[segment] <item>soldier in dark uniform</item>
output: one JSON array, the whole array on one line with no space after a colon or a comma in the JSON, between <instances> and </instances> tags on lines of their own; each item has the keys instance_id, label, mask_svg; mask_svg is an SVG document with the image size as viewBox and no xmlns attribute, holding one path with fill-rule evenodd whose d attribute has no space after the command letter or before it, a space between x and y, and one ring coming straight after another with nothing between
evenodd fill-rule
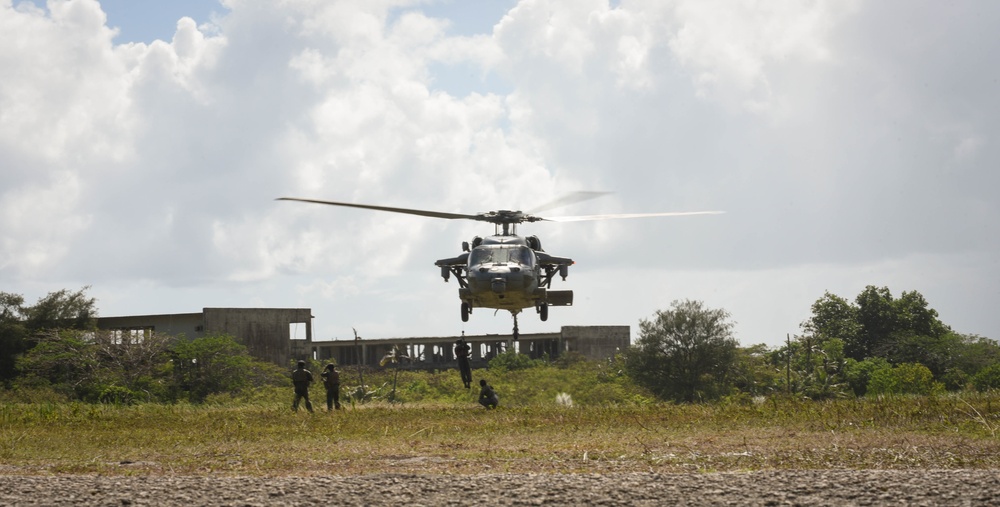
<instances>
[{"instance_id":1,"label":"soldier in dark uniform","mask_svg":"<svg viewBox=\"0 0 1000 507\"><path fill-rule=\"evenodd\" d=\"M481 391L479 397L479 403L488 409L493 409L497 408L499 402L498 397L492 387L488 385L485 379L480 380Z\"/></svg>"},{"instance_id":2,"label":"soldier in dark uniform","mask_svg":"<svg viewBox=\"0 0 1000 507\"><path fill-rule=\"evenodd\" d=\"M471 348L463 338L455 341L454 353L457 359L463 383L467 389L471 388L472 377L469 356L470 358Z\"/></svg>"},{"instance_id":3,"label":"soldier in dark uniform","mask_svg":"<svg viewBox=\"0 0 1000 507\"><path fill-rule=\"evenodd\" d=\"M308 389L309 385L313 380L313 376L310 371L305 369L305 361L299 360L297 364L297 369L292 372L292 378L295 394L293 405L293 410L298 411L299 402L304 398L306 409L312 414L313 408L308 396Z\"/></svg>"},{"instance_id":4,"label":"soldier in dark uniform","mask_svg":"<svg viewBox=\"0 0 1000 507\"><path fill-rule=\"evenodd\" d=\"M335 408L339 410L341 406L339 402L339 395L340 385L339 372L333 363L328 363L321 375L326 391L326 401L329 412Z\"/></svg>"}]
</instances>

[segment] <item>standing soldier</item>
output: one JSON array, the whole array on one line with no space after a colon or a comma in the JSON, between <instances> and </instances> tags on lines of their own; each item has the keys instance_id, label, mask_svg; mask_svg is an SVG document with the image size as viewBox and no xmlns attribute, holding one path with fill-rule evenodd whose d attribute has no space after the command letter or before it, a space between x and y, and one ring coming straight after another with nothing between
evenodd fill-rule
<instances>
[{"instance_id":1,"label":"standing soldier","mask_svg":"<svg viewBox=\"0 0 1000 507\"><path fill-rule=\"evenodd\" d=\"M463 383L467 389L471 388L472 377L469 357L471 352L471 348L467 343L463 337L455 342L454 352L457 359Z\"/></svg>"},{"instance_id":2,"label":"standing soldier","mask_svg":"<svg viewBox=\"0 0 1000 507\"><path fill-rule=\"evenodd\" d=\"M326 400L328 411L334 410L334 406L338 411L341 407L339 401L339 391L340 387L339 372L333 363L328 363L321 374L326 390Z\"/></svg>"},{"instance_id":3,"label":"standing soldier","mask_svg":"<svg viewBox=\"0 0 1000 507\"><path fill-rule=\"evenodd\" d=\"M312 414L313 408L308 396L308 389L309 385L313 380L313 376L310 371L305 369L305 360L299 360L297 364L297 369L292 372L292 381L294 386L295 396L293 404L293 410L298 411L299 401L304 399L307 410Z\"/></svg>"}]
</instances>

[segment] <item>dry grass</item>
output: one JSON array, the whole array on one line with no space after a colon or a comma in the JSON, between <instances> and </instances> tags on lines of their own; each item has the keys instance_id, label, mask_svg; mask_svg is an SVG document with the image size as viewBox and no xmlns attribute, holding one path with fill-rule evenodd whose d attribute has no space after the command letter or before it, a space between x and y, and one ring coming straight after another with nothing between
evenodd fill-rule
<instances>
[{"instance_id":1,"label":"dry grass","mask_svg":"<svg viewBox=\"0 0 1000 507\"><path fill-rule=\"evenodd\" d=\"M0 404L0 474L96 473L105 474L345 475L379 473L465 474L491 472L578 473L640 471L665 472L807 469L1000 468L999 396L965 394L960 397L925 397L817 402L777 399L743 405L560 406L556 404L484 410L473 402L393 405L373 403L332 413L290 412L284 390L260 401L214 405L143 405L128 407L75 404Z\"/></svg>"}]
</instances>

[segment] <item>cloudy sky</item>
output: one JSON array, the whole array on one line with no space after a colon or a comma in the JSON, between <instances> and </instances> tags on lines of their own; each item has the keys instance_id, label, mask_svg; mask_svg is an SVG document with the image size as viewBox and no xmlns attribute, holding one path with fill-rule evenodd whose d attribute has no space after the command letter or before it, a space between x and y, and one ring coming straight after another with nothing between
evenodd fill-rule
<instances>
[{"instance_id":1,"label":"cloudy sky","mask_svg":"<svg viewBox=\"0 0 1000 507\"><path fill-rule=\"evenodd\" d=\"M519 232L539 235L547 252L576 260L567 281L552 287L575 290L575 307L553 308L545 324L530 310L520 317L521 332L550 332L569 325L636 325L677 299L696 299L730 312L741 343L778 345L810 315L810 305L827 291L852 299L868 284L921 293L955 331L1000 339L1000 64L1000 2L926 1L487 0L471 2L452 0L190 0L184 1L0 0L0 290L24 295L30 303L56 289L88 287L103 316L198 312L204 307L312 307L315 339L350 338L352 326L369 338L511 332L511 316L481 309L461 323L456 283L444 283L432 262L459 254L461 241L492 233L490 225L278 201L290 196L466 213L531 208L576 190L601 190L614 194L545 213L556 215L724 210L725 215L523 225Z\"/></svg>"}]
</instances>

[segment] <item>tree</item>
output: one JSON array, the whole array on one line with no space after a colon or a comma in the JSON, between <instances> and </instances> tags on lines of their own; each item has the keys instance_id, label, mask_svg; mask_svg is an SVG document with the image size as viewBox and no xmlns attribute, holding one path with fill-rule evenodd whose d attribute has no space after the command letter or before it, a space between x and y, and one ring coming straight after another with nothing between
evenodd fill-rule
<instances>
[{"instance_id":1,"label":"tree","mask_svg":"<svg viewBox=\"0 0 1000 507\"><path fill-rule=\"evenodd\" d=\"M752 346L738 349L730 377L734 386L742 392L752 396L773 394L784 389L781 385L785 382L785 360L780 359L781 368L777 368L775 364L777 353L771 352L764 343Z\"/></svg>"},{"instance_id":2,"label":"tree","mask_svg":"<svg viewBox=\"0 0 1000 507\"><path fill-rule=\"evenodd\" d=\"M91 339L82 332L74 330L59 331L53 330L37 335L36 345L17 359L17 369L21 376L17 383L24 385L48 386L70 397L80 399L97 398L96 386L99 368L96 352L96 347Z\"/></svg>"},{"instance_id":3,"label":"tree","mask_svg":"<svg viewBox=\"0 0 1000 507\"><path fill-rule=\"evenodd\" d=\"M163 373L167 350L171 337L154 333L143 333L136 335L119 331L85 331L68 329L47 331L37 336L37 344L18 359L17 367L22 376L22 385L47 385L62 393L84 401L101 401L106 392L114 392L113 401L126 402L157 399L166 391L166 380Z\"/></svg>"},{"instance_id":4,"label":"tree","mask_svg":"<svg viewBox=\"0 0 1000 507\"><path fill-rule=\"evenodd\" d=\"M791 380L790 391L804 394L812 399L822 399L842 396L846 388L844 373L845 366L844 343L840 338L832 338L822 339L812 335L797 336L786 351L790 356L785 366L790 369Z\"/></svg>"},{"instance_id":5,"label":"tree","mask_svg":"<svg viewBox=\"0 0 1000 507\"><path fill-rule=\"evenodd\" d=\"M65 289L50 293L32 306L26 306L22 295L0 292L0 381L8 382L16 377L16 358L35 346L41 336L50 331L60 329L92 330L96 328L96 320L97 312L95 299L86 297L85 291L90 287L85 287L73 293Z\"/></svg>"},{"instance_id":6,"label":"tree","mask_svg":"<svg viewBox=\"0 0 1000 507\"><path fill-rule=\"evenodd\" d=\"M208 395L221 393L237 393L250 388L276 384L285 375L274 365L254 359L249 353L246 347L228 335L214 335L176 342L172 352L172 362L175 379L180 389L187 392L190 400L198 402L204 401Z\"/></svg>"},{"instance_id":7,"label":"tree","mask_svg":"<svg viewBox=\"0 0 1000 507\"><path fill-rule=\"evenodd\" d=\"M867 393L870 380L880 371L893 368L884 358L870 358L860 362L850 358L845 361L845 368L844 375L850 387L858 398L863 396Z\"/></svg>"},{"instance_id":8,"label":"tree","mask_svg":"<svg viewBox=\"0 0 1000 507\"><path fill-rule=\"evenodd\" d=\"M824 342L829 339L839 339L847 342L856 340L860 329L856 307L843 298L827 292L811 306L813 316L801 325L808 333L817 338L819 342Z\"/></svg>"},{"instance_id":9,"label":"tree","mask_svg":"<svg viewBox=\"0 0 1000 507\"><path fill-rule=\"evenodd\" d=\"M925 298L917 291L905 292L896 300L887 287L877 287L869 285L855 299L854 304L828 292L812 305L812 316L802 324L803 328L821 343L836 338L843 340L845 356L859 362L874 357L883 357L893 364L918 362L930 368L935 375L942 375L949 367L947 363L953 355L949 349L954 343L954 339L948 336L951 332L950 328L941 322L936 311L929 306Z\"/></svg>"},{"instance_id":10,"label":"tree","mask_svg":"<svg viewBox=\"0 0 1000 507\"><path fill-rule=\"evenodd\" d=\"M640 334L635 347L629 349L626 363L632 377L659 397L684 402L715 398L725 393L728 387L727 376L736 361L738 343L732 335L733 324L729 321L729 313L721 309L707 309L701 301L684 300L672 302L669 310L657 311L652 320L640 320Z\"/></svg>"},{"instance_id":11,"label":"tree","mask_svg":"<svg viewBox=\"0 0 1000 507\"><path fill-rule=\"evenodd\" d=\"M860 328L857 337L845 343L846 354L850 357L859 360L874 356L885 357L887 351L885 345L890 335L896 328L891 293L887 287L878 288L869 285L857 297L855 301L857 305L857 322Z\"/></svg>"},{"instance_id":12,"label":"tree","mask_svg":"<svg viewBox=\"0 0 1000 507\"><path fill-rule=\"evenodd\" d=\"M948 333L945 337L949 345L947 349L949 358L944 374L953 373L959 378L973 376L992 365L1000 363L1000 343L991 339L975 335L966 335L954 333ZM952 388L961 388L965 385L956 385Z\"/></svg>"},{"instance_id":13,"label":"tree","mask_svg":"<svg viewBox=\"0 0 1000 507\"><path fill-rule=\"evenodd\" d=\"M406 353L401 351L398 345L394 345L390 350L380 361L380 366L384 367L385 365L390 363L395 366L394 370L392 388L389 399L390 402L394 402L395 398L398 375L401 364L404 359L409 360L410 358Z\"/></svg>"},{"instance_id":14,"label":"tree","mask_svg":"<svg viewBox=\"0 0 1000 507\"><path fill-rule=\"evenodd\" d=\"M24 300L22 296L4 292L0 292L0 381L6 382L16 377L16 357L27 349L27 330L23 325L24 311Z\"/></svg>"},{"instance_id":15,"label":"tree","mask_svg":"<svg viewBox=\"0 0 1000 507\"><path fill-rule=\"evenodd\" d=\"M972 381L977 391L982 392L993 390L1000 389L1000 363L994 363L994 364L982 369L973 377Z\"/></svg>"},{"instance_id":16,"label":"tree","mask_svg":"<svg viewBox=\"0 0 1000 507\"><path fill-rule=\"evenodd\" d=\"M170 379L166 377L165 366L168 360L168 351L175 338L169 335L148 331L105 330L92 333L97 359L102 371L103 380L106 385L102 389L102 394L111 388L121 389L126 400L153 400L163 397L166 393Z\"/></svg>"},{"instance_id":17,"label":"tree","mask_svg":"<svg viewBox=\"0 0 1000 507\"><path fill-rule=\"evenodd\" d=\"M65 329L92 330L96 329L97 312L95 299L87 297L85 293L90 287L86 286L75 292L64 289L50 293L41 299L34 305L24 309L25 325L30 332L37 332L55 329Z\"/></svg>"}]
</instances>

